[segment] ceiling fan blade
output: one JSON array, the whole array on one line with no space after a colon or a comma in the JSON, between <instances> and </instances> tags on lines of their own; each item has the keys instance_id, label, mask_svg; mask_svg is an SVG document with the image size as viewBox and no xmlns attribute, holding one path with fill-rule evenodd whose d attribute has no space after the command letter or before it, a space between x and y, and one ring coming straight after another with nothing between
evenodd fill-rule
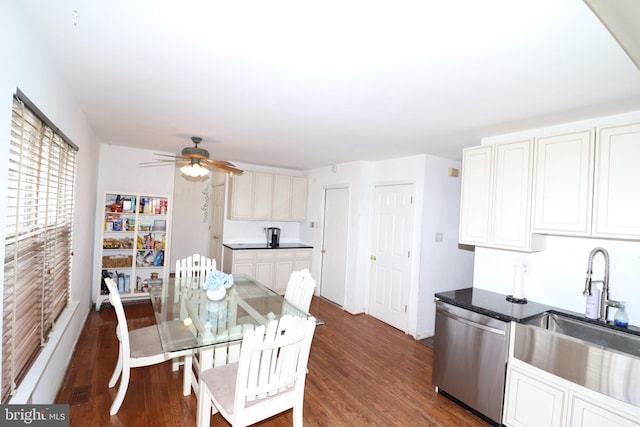
<instances>
[{"instance_id":1,"label":"ceiling fan blade","mask_svg":"<svg viewBox=\"0 0 640 427\"><path fill-rule=\"evenodd\" d=\"M174 154L155 153L154 154L154 155L159 156L169 157L174 158L180 158L182 157Z\"/></svg>"},{"instance_id":2,"label":"ceiling fan blade","mask_svg":"<svg viewBox=\"0 0 640 427\"><path fill-rule=\"evenodd\" d=\"M229 166L226 164L213 160L206 160L202 162L209 166L210 166L240 175L243 173L243 170L239 169L234 166Z\"/></svg>"},{"instance_id":3,"label":"ceiling fan blade","mask_svg":"<svg viewBox=\"0 0 640 427\"><path fill-rule=\"evenodd\" d=\"M162 166L173 165L176 163L172 162L148 162L144 163L139 163L139 167L149 167Z\"/></svg>"},{"instance_id":4,"label":"ceiling fan blade","mask_svg":"<svg viewBox=\"0 0 640 427\"><path fill-rule=\"evenodd\" d=\"M179 159L173 160L155 159L157 160L146 162L140 162L138 166L155 165L178 164L184 164L189 163L189 161L185 159L186 160Z\"/></svg>"},{"instance_id":5,"label":"ceiling fan blade","mask_svg":"<svg viewBox=\"0 0 640 427\"><path fill-rule=\"evenodd\" d=\"M232 163L227 161L215 159L210 159L208 160L212 162L216 162L219 164L223 164L228 166L231 167L235 168L236 166Z\"/></svg>"},{"instance_id":6,"label":"ceiling fan blade","mask_svg":"<svg viewBox=\"0 0 640 427\"><path fill-rule=\"evenodd\" d=\"M171 160L159 159L155 159L157 160L146 162L140 162L139 165L147 164L160 163L174 163L178 160Z\"/></svg>"}]
</instances>

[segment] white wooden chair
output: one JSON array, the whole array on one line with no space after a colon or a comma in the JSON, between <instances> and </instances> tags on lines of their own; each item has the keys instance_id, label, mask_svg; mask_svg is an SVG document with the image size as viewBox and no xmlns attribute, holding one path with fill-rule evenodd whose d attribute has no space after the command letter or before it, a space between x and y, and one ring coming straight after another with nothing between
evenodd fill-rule
<instances>
[{"instance_id":1,"label":"white wooden chair","mask_svg":"<svg viewBox=\"0 0 640 427\"><path fill-rule=\"evenodd\" d=\"M175 278L205 277L211 272L216 270L217 265L216 260L196 253L182 259L176 260ZM191 366L188 371L185 366L184 373L185 379L183 382L183 393L185 396L190 394L192 387L197 393L197 380L190 371L195 368L195 372L199 372L199 360L197 356L190 359ZM179 359L174 359L172 365L172 370L177 371L182 363ZM188 383L186 378L189 377Z\"/></svg>"},{"instance_id":2,"label":"white wooden chair","mask_svg":"<svg viewBox=\"0 0 640 427\"><path fill-rule=\"evenodd\" d=\"M176 267L175 276L176 278L191 277L205 277L210 272L216 269L216 260L199 254L194 254L176 261Z\"/></svg>"},{"instance_id":3,"label":"white wooden chair","mask_svg":"<svg viewBox=\"0 0 640 427\"><path fill-rule=\"evenodd\" d=\"M290 276L285 293L285 298L286 300L300 309L308 313L316 285L315 281L312 277L308 269L305 269L297 271L293 271Z\"/></svg>"},{"instance_id":4,"label":"white wooden chair","mask_svg":"<svg viewBox=\"0 0 640 427\"><path fill-rule=\"evenodd\" d=\"M117 319L116 335L119 341L119 352L116 366L108 384L109 388L113 388L120 378L120 384L113 402L110 408L110 415L116 414L119 410L127 391L130 377L130 369L132 368L148 366L161 363L172 358L185 356L185 366L191 368L191 351L168 353L163 352L157 325L150 326L129 331L121 299L115 281L111 278L105 278L105 282L109 290L109 300L115 311ZM189 330L184 333L190 334Z\"/></svg>"},{"instance_id":5,"label":"white wooden chair","mask_svg":"<svg viewBox=\"0 0 640 427\"><path fill-rule=\"evenodd\" d=\"M315 317L303 318L286 315L279 320L273 320L266 327L262 325L244 333L238 362L214 367L201 373L198 401L197 426L202 427L209 426L213 407L213 413L219 412L233 427L250 425L293 407L293 427L302 427L304 391L309 354L316 323Z\"/></svg>"}]
</instances>

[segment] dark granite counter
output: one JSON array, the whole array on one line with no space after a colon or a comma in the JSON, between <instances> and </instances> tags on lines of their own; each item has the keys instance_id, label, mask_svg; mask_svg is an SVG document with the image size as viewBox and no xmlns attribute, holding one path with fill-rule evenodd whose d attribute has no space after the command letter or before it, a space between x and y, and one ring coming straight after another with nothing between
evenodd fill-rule
<instances>
[{"instance_id":1,"label":"dark granite counter","mask_svg":"<svg viewBox=\"0 0 640 427\"><path fill-rule=\"evenodd\" d=\"M611 322L604 323L597 320L589 319L582 314L530 301L525 304L512 303L506 300L506 295L476 288L465 288L465 289L436 293L435 297L443 301L452 305L470 310L499 320L520 322L525 321L536 315L546 312L552 312L561 314L579 320L636 335L640 335L640 327L630 325L627 327L622 327L615 325Z\"/></svg>"},{"instance_id":2,"label":"dark granite counter","mask_svg":"<svg viewBox=\"0 0 640 427\"><path fill-rule=\"evenodd\" d=\"M462 308L504 321L514 321L518 322L532 317L538 314L555 309L553 307L529 301L524 304L513 303L506 300L505 295L476 288L466 288L458 290L436 293L435 296L443 301Z\"/></svg>"},{"instance_id":3,"label":"dark granite counter","mask_svg":"<svg viewBox=\"0 0 640 427\"><path fill-rule=\"evenodd\" d=\"M268 250L289 249L311 249L314 247L303 243L282 243L276 248L269 247L266 243L252 243L232 244L227 243L222 245L233 250L249 250L264 249Z\"/></svg>"}]
</instances>

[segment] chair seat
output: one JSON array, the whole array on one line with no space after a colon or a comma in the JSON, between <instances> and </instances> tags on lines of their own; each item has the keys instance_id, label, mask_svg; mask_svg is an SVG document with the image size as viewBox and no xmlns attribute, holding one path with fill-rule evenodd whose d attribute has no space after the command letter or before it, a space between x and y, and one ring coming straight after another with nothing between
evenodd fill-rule
<instances>
[{"instance_id":1,"label":"chair seat","mask_svg":"<svg viewBox=\"0 0 640 427\"><path fill-rule=\"evenodd\" d=\"M231 415L233 412L234 398L236 390L236 380L239 363L235 362L226 365L222 365L205 371L201 373L201 380L209 389L212 394L220 405L222 410ZM275 395L246 403L244 407L248 408L258 403L263 403L275 398L282 399L286 394L293 393L293 389L284 392L280 392Z\"/></svg>"},{"instance_id":2,"label":"chair seat","mask_svg":"<svg viewBox=\"0 0 640 427\"><path fill-rule=\"evenodd\" d=\"M157 326L155 325L129 331L130 343L130 356L133 358L139 358L162 354L163 350Z\"/></svg>"}]
</instances>

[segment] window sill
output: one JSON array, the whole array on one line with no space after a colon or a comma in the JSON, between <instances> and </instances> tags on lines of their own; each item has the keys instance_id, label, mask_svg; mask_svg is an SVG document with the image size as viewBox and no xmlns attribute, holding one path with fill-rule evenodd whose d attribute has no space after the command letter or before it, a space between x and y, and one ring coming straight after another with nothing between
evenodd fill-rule
<instances>
[{"instance_id":1,"label":"window sill","mask_svg":"<svg viewBox=\"0 0 640 427\"><path fill-rule=\"evenodd\" d=\"M50 335L48 343L44 347L31 368L17 390L15 396L8 402L11 404L40 404L53 403L58 389L64 378L68 362L73 352L73 348L78 337L72 337L72 348L64 349L59 348L63 340L68 341L69 337L65 336L71 325L80 305L78 301L71 301L68 306L60 315ZM36 395L53 394L49 401L43 402L37 400L43 400L36 397ZM62 366L58 363L51 364L54 359L57 362L59 358L67 356L68 360L63 360L64 365ZM43 393L39 391L42 383L43 388L49 388L48 393ZM61 375L60 379L51 377L56 374ZM55 384L55 389L51 390L51 384ZM47 372L48 369L56 372ZM57 353L61 349L63 353Z\"/></svg>"}]
</instances>

